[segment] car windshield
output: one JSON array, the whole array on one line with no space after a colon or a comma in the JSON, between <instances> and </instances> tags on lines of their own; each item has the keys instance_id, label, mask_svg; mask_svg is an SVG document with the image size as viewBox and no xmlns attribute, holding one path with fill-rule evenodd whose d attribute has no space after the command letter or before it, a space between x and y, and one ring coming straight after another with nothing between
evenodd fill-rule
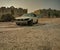
<instances>
[{"instance_id":1,"label":"car windshield","mask_svg":"<svg viewBox=\"0 0 60 50\"><path fill-rule=\"evenodd\" d=\"M23 16L35 17L36 17L36 15L31 13L29 14L24 14Z\"/></svg>"}]
</instances>

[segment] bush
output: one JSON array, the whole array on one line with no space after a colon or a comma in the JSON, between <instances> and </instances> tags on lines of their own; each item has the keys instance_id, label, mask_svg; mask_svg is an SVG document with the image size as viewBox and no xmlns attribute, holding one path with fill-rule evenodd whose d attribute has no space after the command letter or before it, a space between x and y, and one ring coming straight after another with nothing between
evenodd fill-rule
<instances>
[{"instance_id":1,"label":"bush","mask_svg":"<svg viewBox=\"0 0 60 50\"><path fill-rule=\"evenodd\" d=\"M4 22L9 22L14 20L14 17L10 14L6 14L1 16L1 21Z\"/></svg>"}]
</instances>

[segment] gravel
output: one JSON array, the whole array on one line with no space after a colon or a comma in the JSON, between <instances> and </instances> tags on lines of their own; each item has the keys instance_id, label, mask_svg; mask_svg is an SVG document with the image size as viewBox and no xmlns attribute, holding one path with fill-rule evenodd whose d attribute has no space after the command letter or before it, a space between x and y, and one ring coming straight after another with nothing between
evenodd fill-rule
<instances>
[{"instance_id":1,"label":"gravel","mask_svg":"<svg viewBox=\"0 0 60 50\"><path fill-rule=\"evenodd\" d=\"M0 50L60 50L60 22L59 24L53 23L47 23L43 24L39 23L34 25L35 26L18 26L14 23L7 23L9 24L5 23L5 25L1 24L0 25ZM10 24L11 24L11 25L10 26ZM1 26L2 26L2 27L1 28ZM3 26L4 26L4 27L3 28ZM7 26L8 26L8 27L7 28Z\"/></svg>"}]
</instances>

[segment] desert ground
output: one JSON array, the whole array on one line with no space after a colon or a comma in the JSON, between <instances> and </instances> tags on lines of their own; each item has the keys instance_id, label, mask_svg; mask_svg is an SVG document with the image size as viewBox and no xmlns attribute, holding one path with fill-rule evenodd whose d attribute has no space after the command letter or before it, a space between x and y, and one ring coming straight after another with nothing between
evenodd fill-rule
<instances>
[{"instance_id":1,"label":"desert ground","mask_svg":"<svg viewBox=\"0 0 60 50\"><path fill-rule=\"evenodd\" d=\"M36 24L32 26L18 26L14 23L16 22L0 22L0 50L60 50L60 18L40 18L38 24Z\"/></svg>"}]
</instances>

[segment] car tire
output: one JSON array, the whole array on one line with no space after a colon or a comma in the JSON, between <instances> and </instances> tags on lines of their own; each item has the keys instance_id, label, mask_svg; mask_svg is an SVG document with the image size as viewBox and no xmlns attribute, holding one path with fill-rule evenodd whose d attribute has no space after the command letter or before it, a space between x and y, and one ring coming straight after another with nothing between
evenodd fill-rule
<instances>
[{"instance_id":1,"label":"car tire","mask_svg":"<svg viewBox=\"0 0 60 50\"><path fill-rule=\"evenodd\" d=\"M37 25L38 21L37 19L36 23Z\"/></svg>"},{"instance_id":2,"label":"car tire","mask_svg":"<svg viewBox=\"0 0 60 50\"><path fill-rule=\"evenodd\" d=\"M20 25L20 23L17 23L15 24Z\"/></svg>"},{"instance_id":3,"label":"car tire","mask_svg":"<svg viewBox=\"0 0 60 50\"><path fill-rule=\"evenodd\" d=\"M28 25L31 26L33 25L33 20L32 18L29 22L28 20Z\"/></svg>"}]
</instances>

